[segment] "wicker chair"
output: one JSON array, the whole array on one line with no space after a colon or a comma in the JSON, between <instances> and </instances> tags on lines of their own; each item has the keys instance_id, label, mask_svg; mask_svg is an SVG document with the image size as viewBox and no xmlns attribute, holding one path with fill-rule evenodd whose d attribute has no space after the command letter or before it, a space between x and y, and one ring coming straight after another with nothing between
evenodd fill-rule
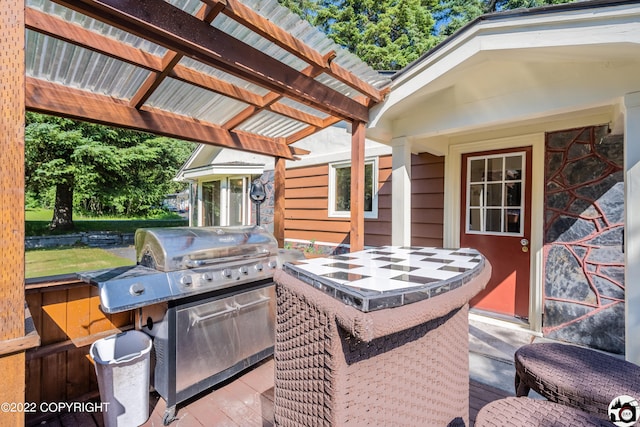
<instances>
[{"instance_id":1,"label":"wicker chair","mask_svg":"<svg viewBox=\"0 0 640 427\"><path fill-rule=\"evenodd\" d=\"M475 427L502 427L506 426L515 427L533 426L548 427L585 426L614 427L613 423L603 420L596 416L575 408L544 400L539 400L523 397L509 397L488 403L478 412L475 423Z\"/></svg>"},{"instance_id":2,"label":"wicker chair","mask_svg":"<svg viewBox=\"0 0 640 427\"><path fill-rule=\"evenodd\" d=\"M515 378L516 396L527 396L531 389L553 402L557 402L567 406L579 409L608 420L608 407L612 400L618 396L625 395L640 399L640 367L630 362L587 348L557 343L536 343L523 346L514 355L516 373Z\"/></svg>"}]
</instances>

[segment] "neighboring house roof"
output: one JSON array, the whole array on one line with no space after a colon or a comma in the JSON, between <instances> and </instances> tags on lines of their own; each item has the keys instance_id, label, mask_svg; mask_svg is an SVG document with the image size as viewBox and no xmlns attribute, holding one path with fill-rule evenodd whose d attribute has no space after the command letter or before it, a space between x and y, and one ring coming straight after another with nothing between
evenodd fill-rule
<instances>
[{"instance_id":1,"label":"neighboring house roof","mask_svg":"<svg viewBox=\"0 0 640 427\"><path fill-rule=\"evenodd\" d=\"M179 181L195 179L207 176L219 175L262 174L266 164L272 164L273 160L271 157L258 155L253 153L202 144L200 144L181 168L176 175L175 179Z\"/></svg>"},{"instance_id":2,"label":"neighboring house roof","mask_svg":"<svg viewBox=\"0 0 640 427\"><path fill-rule=\"evenodd\" d=\"M391 89L386 100L371 110L367 137L388 144L397 138L412 143L414 151L427 151L437 155L445 155L451 138L462 139L473 131L476 139L479 132L508 133L513 126L528 127L533 132L540 132L540 123L545 123L544 131L556 130L551 123L568 117L585 118L584 123L607 123L615 115L614 106L619 98L640 88L638 78L640 70L640 1L589 1L485 15L468 24L446 41L394 76Z\"/></svg>"},{"instance_id":3,"label":"neighboring house roof","mask_svg":"<svg viewBox=\"0 0 640 427\"><path fill-rule=\"evenodd\" d=\"M205 176L242 173L242 171L254 171L245 173L259 173L263 170L273 170L273 158L266 156L262 156L246 152L201 144L195 150L176 175L176 180L192 179ZM311 165L349 160L351 156L351 135L345 123L341 122L304 139L295 144L298 148L305 149L313 148L310 154L299 160L287 162L287 168L303 167ZM391 154L391 147L369 140L365 140L365 156L370 157Z\"/></svg>"}]
</instances>

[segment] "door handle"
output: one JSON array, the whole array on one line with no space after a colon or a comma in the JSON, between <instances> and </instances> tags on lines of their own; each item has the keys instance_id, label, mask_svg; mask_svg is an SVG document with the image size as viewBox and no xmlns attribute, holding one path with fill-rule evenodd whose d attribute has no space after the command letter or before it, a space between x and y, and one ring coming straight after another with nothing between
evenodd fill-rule
<instances>
[{"instance_id":1,"label":"door handle","mask_svg":"<svg viewBox=\"0 0 640 427\"><path fill-rule=\"evenodd\" d=\"M522 252L528 252L529 239L524 238L520 240L521 248Z\"/></svg>"}]
</instances>

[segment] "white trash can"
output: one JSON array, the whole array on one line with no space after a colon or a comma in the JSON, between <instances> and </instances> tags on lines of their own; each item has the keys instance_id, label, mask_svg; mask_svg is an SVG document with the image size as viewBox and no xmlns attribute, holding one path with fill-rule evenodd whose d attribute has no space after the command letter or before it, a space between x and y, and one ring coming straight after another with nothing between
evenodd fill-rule
<instances>
[{"instance_id":1,"label":"white trash can","mask_svg":"<svg viewBox=\"0 0 640 427\"><path fill-rule=\"evenodd\" d=\"M132 330L97 340L90 346L90 355L94 362L98 381L101 401L107 404L103 412L105 427L123 427L138 426L146 422L149 416L149 390L151 338L143 332Z\"/></svg>"}]
</instances>

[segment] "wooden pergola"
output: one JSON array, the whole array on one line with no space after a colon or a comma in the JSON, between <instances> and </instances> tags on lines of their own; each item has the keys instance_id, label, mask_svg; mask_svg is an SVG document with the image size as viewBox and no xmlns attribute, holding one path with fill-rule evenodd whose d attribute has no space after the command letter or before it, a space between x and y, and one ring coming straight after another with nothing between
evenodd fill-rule
<instances>
[{"instance_id":1,"label":"wooden pergola","mask_svg":"<svg viewBox=\"0 0 640 427\"><path fill-rule=\"evenodd\" d=\"M364 248L364 138L370 107L383 100L387 80L352 55L348 54L273 0L259 2L231 0L58 0L19 0L4 3L0 12L0 70L2 113L0 121L2 198L2 281L0 285L0 372L4 373L0 402L22 402L24 398L24 350L37 344L37 338L25 331L24 287L24 112L29 110L268 155L275 157L275 234L281 245L284 238L284 190L285 162L308 152L295 147L295 142L342 120L352 125L351 250ZM20 425L25 421L22 413L1 414L6 425Z\"/></svg>"}]
</instances>

